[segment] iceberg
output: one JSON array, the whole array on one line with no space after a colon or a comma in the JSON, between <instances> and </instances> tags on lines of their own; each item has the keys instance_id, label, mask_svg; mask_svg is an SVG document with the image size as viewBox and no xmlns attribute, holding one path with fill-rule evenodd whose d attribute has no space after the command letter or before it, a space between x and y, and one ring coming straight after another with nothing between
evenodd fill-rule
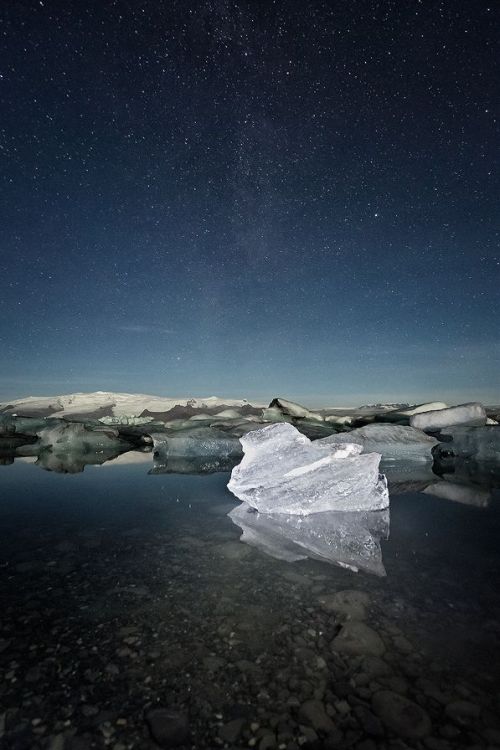
<instances>
[{"instance_id":1,"label":"iceberg","mask_svg":"<svg viewBox=\"0 0 500 750\"><path fill-rule=\"evenodd\" d=\"M274 398L267 409L272 410L276 409L276 410L283 415L295 418L303 418L312 419L320 421L324 421L324 417L320 414L311 411L297 403L280 398Z\"/></svg>"},{"instance_id":2,"label":"iceberg","mask_svg":"<svg viewBox=\"0 0 500 750\"><path fill-rule=\"evenodd\" d=\"M430 402L421 404L405 409L401 409L397 410L398 414L406 416L411 416L425 412L429 412L439 410L443 410L449 408L447 404L443 402Z\"/></svg>"},{"instance_id":3,"label":"iceberg","mask_svg":"<svg viewBox=\"0 0 500 750\"><path fill-rule=\"evenodd\" d=\"M278 513L270 514L260 513L246 503L242 503L231 511L228 515L234 523L242 529L241 541L277 559L291 562L301 560L308 557L335 564L357 572L361 570L381 576L385 575L380 544L380 540L389 538L389 511L347 512L329 512L313 514L306 517Z\"/></svg>"},{"instance_id":4,"label":"iceberg","mask_svg":"<svg viewBox=\"0 0 500 750\"><path fill-rule=\"evenodd\" d=\"M154 457L166 465L169 458L176 457L190 458L194 459L212 457L219 459L231 457L241 457L242 449L238 437L222 430L210 427L196 427L189 429L172 431L168 433L162 432L150 432L154 445Z\"/></svg>"},{"instance_id":5,"label":"iceberg","mask_svg":"<svg viewBox=\"0 0 500 750\"><path fill-rule=\"evenodd\" d=\"M410 417L410 425L421 430L434 432L447 427L461 424L473 426L481 426L486 424L487 417L484 407L479 403L475 402L455 406L444 409L417 413Z\"/></svg>"},{"instance_id":6,"label":"iceberg","mask_svg":"<svg viewBox=\"0 0 500 750\"><path fill-rule=\"evenodd\" d=\"M372 423L349 432L334 435L318 440L316 444L328 444L355 443L363 446L363 453L377 452L381 454L384 461L388 459L421 460L432 462L432 450L438 441L434 438L415 428L401 425Z\"/></svg>"},{"instance_id":7,"label":"iceberg","mask_svg":"<svg viewBox=\"0 0 500 750\"><path fill-rule=\"evenodd\" d=\"M37 432L40 449L50 448L54 451L75 451L83 454L97 451L108 450L115 453L128 450L132 447L131 443L121 438L117 429L102 425L89 427L79 422L66 422L62 421L55 425L45 427Z\"/></svg>"},{"instance_id":8,"label":"iceberg","mask_svg":"<svg viewBox=\"0 0 500 750\"><path fill-rule=\"evenodd\" d=\"M289 423L278 423L252 431L240 438L244 453L241 463L233 469L228 486L229 490L240 499L261 512L305 515L333 510L344 511L355 511L382 510L389 506L389 498L386 479L379 474L380 455L376 453L361 454L362 446L347 442L339 445L320 441L312 442Z\"/></svg>"}]
</instances>

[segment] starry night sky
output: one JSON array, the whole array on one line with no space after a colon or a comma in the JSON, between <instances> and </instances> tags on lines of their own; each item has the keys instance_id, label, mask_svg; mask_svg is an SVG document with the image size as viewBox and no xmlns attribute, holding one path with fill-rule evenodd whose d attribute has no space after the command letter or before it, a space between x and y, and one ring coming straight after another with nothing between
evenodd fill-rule
<instances>
[{"instance_id":1,"label":"starry night sky","mask_svg":"<svg viewBox=\"0 0 500 750\"><path fill-rule=\"evenodd\" d=\"M178 395L219 395L254 398L290 397L310 405L438 398L454 403L471 398L500 403L500 253L498 239L498 53L494 2L383 1L161 0L17 0L1 4L0 58L0 398L98 389Z\"/></svg>"}]
</instances>

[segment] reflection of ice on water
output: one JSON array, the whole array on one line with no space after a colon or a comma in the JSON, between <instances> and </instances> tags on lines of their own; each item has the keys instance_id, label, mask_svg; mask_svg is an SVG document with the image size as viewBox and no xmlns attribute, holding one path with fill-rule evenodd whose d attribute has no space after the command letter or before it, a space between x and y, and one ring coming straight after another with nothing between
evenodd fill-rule
<instances>
[{"instance_id":1,"label":"reflection of ice on water","mask_svg":"<svg viewBox=\"0 0 500 750\"><path fill-rule=\"evenodd\" d=\"M228 514L232 521L242 529L241 541L257 548L275 558L288 561L295 561L310 557L348 568L356 572L361 570L381 576L385 575L380 544L380 539L387 539L389 535L389 511L326 512L302 516L283 514L265 514L257 512L246 503L242 503Z\"/></svg>"}]
</instances>

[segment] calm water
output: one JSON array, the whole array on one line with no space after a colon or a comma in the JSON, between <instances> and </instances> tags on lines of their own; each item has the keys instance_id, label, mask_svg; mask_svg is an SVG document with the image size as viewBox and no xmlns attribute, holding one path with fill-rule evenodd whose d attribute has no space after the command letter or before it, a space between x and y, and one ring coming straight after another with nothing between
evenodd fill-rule
<instances>
[{"instance_id":1,"label":"calm water","mask_svg":"<svg viewBox=\"0 0 500 750\"><path fill-rule=\"evenodd\" d=\"M351 570L314 559L287 563L239 541L241 530L226 514L238 505L226 488L228 474L197 476L169 474L149 475L149 456L137 456L138 463L86 467L83 473L64 476L45 471L24 460L0 468L0 559L2 615L0 625L0 734L6 747L63 749L184 747L326 748L492 748L500 746L500 496L495 489L487 507L476 507L416 492L391 495L389 539L380 541L386 577ZM357 592L343 608L336 593L353 589Z\"/></svg>"}]
</instances>

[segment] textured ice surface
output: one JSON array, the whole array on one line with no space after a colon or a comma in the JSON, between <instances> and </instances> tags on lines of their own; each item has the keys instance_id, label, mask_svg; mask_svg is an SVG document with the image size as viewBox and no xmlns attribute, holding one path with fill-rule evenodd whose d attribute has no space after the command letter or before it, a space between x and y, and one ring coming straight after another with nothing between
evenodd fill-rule
<instances>
[{"instance_id":1,"label":"textured ice surface","mask_svg":"<svg viewBox=\"0 0 500 750\"><path fill-rule=\"evenodd\" d=\"M305 407L297 403L280 398L274 398L269 406L269 409L275 409L284 415L297 418L303 418L314 419L320 421L324 419L322 415L311 411Z\"/></svg>"},{"instance_id":2,"label":"textured ice surface","mask_svg":"<svg viewBox=\"0 0 500 750\"><path fill-rule=\"evenodd\" d=\"M118 431L110 427L100 426L95 426L90 430L85 424L76 422L62 422L52 426L45 427L38 432L40 448L50 448L54 451L75 451L80 454L88 453L104 449L112 451L128 450L131 446L129 442L120 438Z\"/></svg>"},{"instance_id":3,"label":"textured ice surface","mask_svg":"<svg viewBox=\"0 0 500 750\"><path fill-rule=\"evenodd\" d=\"M10 413L27 414L42 412L55 416L65 416L73 414L93 413L97 410L107 408L112 416L141 416L145 410L152 412L166 412L177 406L190 406L194 408L222 408L229 407L240 408L251 404L245 399L226 399L213 396L205 398L168 398L142 394L133 394L97 391L92 393L78 393L48 397L30 397L11 401L0 404L0 409L7 409Z\"/></svg>"},{"instance_id":4,"label":"textured ice surface","mask_svg":"<svg viewBox=\"0 0 500 750\"><path fill-rule=\"evenodd\" d=\"M437 440L414 428L406 426L390 424L380 424L374 423L355 429L350 432L333 435L319 440L319 444L335 444L352 442L362 445L364 453L377 452L381 454L383 460L392 459L414 459L432 461L432 448L437 444Z\"/></svg>"},{"instance_id":5,"label":"textured ice surface","mask_svg":"<svg viewBox=\"0 0 500 750\"><path fill-rule=\"evenodd\" d=\"M439 456L453 455L465 458L472 458L477 461L489 461L500 462L500 425L487 425L479 427L455 426L443 429L439 434L440 441L434 452Z\"/></svg>"},{"instance_id":6,"label":"textured ice surface","mask_svg":"<svg viewBox=\"0 0 500 750\"><path fill-rule=\"evenodd\" d=\"M311 557L349 568L355 571L362 570L379 575L385 575L379 539L389 537L389 511L353 512L329 512L312 514L306 517L279 513L271 514L263 514L250 507L247 503L242 503L228 514L232 521L242 529L241 541L255 547L277 559L293 561Z\"/></svg>"},{"instance_id":7,"label":"textured ice surface","mask_svg":"<svg viewBox=\"0 0 500 750\"><path fill-rule=\"evenodd\" d=\"M147 416L143 417L124 415L120 415L118 416L114 416L102 417L98 420L103 424L108 425L141 425L148 424L154 421L153 417Z\"/></svg>"},{"instance_id":8,"label":"textured ice surface","mask_svg":"<svg viewBox=\"0 0 500 750\"><path fill-rule=\"evenodd\" d=\"M427 403L421 404L405 409L398 409L398 413L403 415L410 416L424 412L436 411L437 410L443 410L449 408L447 404L443 402L431 402Z\"/></svg>"},{"instance_id":9,"label":"textured ice surface","mask_svg":"<svg viewBox=\"0 0 500 750\"><path fill-rule=\"evenodd\" d=\"M151 433L154 443L155 456L166 463L169 458L174 457L194 458L203 457L215 457L220 459L235 456L241 456L242 451L240 442L237 437L225 431L210 427L195 428L166 433Z\"/></svg>"},{"instance_id":10,"label":"textured ice surface","mask_svg":"<svg viewBox=\"0 0 500 750\"><path fill-rule=\"evenodd\" d=\"M418 413L410 417L410 425L420 430L435 431L451 426L463 424L476 425L485 425L486 421L486 413L484 407L479 403L468 403L445 409Z\"/></svg>"},{"instance_id":11,"label":"textured ice surface","mask_svg":"<svg viewBox=\"0 0 500 750\"><path fill-rule=\"evenodd\" d=\"M303 515L334 510L345 511L385 509L390 504L385 477L379 475L380 455L375 453L360 455L361 447L348 442L338 446L318 441L312 442L289 423L271 425L251 432L240 439L245 454L240 464L233 469L228 487L238 498L264 513L285 513Z\"/></svg>"}]
</instances>

